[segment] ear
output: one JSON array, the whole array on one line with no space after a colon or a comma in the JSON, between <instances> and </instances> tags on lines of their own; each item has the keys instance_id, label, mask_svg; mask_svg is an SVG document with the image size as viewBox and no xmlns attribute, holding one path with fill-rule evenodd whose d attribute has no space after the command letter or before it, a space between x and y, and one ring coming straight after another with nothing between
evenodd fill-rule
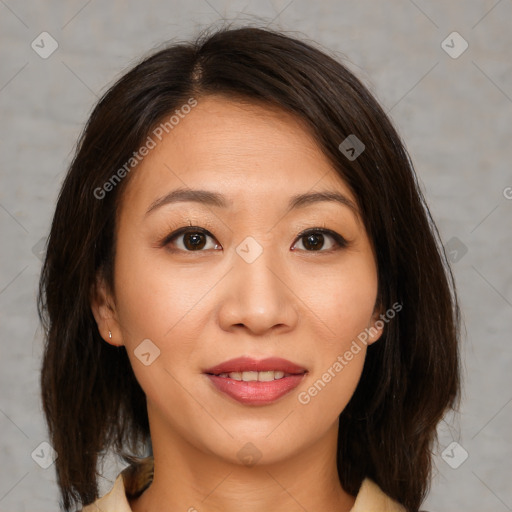
<instances>
[{"instance_id":1,"label":"ear","mask_svg":"<svg viewBox=\"0 0 512 512\"><path fill-rule=\"evenodd\" d=\"M90 297L91 309L96 321L100 333L103 339L108 343L115 346L123 346L122 335L118 321L115 307L115 303L102 274L100 270L97 276L96 281L90 291ZM108 335L111 331L111 337Z\"/></svg>"},{"instance_id":2,"label":"ear","mask_svg":"<svg viewBox=\"0 0 512 512\"><path fill-rule=\"evenodd\" d=\"M386 321L382 319L384 318L385 320L384 309L380 303L376 303L374 310L367 329L368 337L367 344L370 345L377 341L382 335Z\"/></svg>"}]
</instances>

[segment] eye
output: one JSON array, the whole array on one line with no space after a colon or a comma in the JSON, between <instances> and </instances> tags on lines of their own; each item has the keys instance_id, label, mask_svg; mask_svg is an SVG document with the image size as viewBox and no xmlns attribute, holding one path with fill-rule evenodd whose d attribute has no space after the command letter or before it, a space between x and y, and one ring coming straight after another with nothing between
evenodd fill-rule
<instances>
[{"instance_id":1,"label":"eye","mask_svg":"<svg viewBox=\"0 0 512 512\"><path fill-rule=\"evenodd\" d=\"M166 236L161 242L161 246L170 247L170 250L176 250L188 252L200 252L211 249L216 250L223 248L216 240L210 232L203 228L196 226L186 226ZM304 250L308 252L327 252L339 249L348 246L347 241L340 235L334 231L323 228L311 228L299 234L298 239L301 245L300 250ZM209 237L212 241L208 247L208 239ZM327 248L325 248L327 239ZM292 249L294 251L295 243Z\"/></svg>"},{"instance_id":2,"label":"eye","mask_svg":"<svg viewBox=\"0 0 512 512\"><path fill-rule=\"evenodd\" d=\"M345 247L348 245L346 240L342 236L335 232L324 228L312 228L299 234L298 239L302 244L303 248L300 249L310 252L327 252ZM327 249L324 249L326 236L332 240L328 245Z\"/></svg>"},{"instance_id":3,"label":"eye","mask_svg":"<svg viewBox=\"0 0 512 512\"><path fill-rule=\"evenodd\" d=\"M164 246L175 245L177 250L192 252L196 252L209 249L218 249L222 247L217 243L210 243L209 247L207 238L216 239L208 231L202 228L193 226L187 226L176 231L166 237L161 244Z\"/></svg>"}]
</instances>

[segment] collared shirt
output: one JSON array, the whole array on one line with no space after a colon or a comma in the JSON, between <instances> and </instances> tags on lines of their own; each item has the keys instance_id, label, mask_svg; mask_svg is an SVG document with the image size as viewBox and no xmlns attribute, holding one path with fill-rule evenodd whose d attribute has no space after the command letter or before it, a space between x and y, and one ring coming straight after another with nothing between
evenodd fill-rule
<instances>
[{"instance_id":1,"label":"collared shirt","mask_svg":"<svg viewBox=\"0 0 512 512\"><path fill-rule=\"evenodd\" d=\"M132 512L128 500L139 496L151 484L153 476L153 456L144 458L138 466L128 466L117 477L111 490L93 503L84 507L81 512ZM366 478L362 483L354 504L350 512L406 512L405 508L385 494L373 480Z\"/></svg>"}]
</instances>

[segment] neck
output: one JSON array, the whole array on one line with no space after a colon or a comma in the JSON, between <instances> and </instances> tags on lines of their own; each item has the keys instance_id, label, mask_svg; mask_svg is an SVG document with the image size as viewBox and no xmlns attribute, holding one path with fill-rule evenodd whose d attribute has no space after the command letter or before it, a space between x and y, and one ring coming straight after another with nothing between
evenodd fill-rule
<instances>
[{"instance_id":1,"label":"neck","mask_svg":"<svg viewBox=\"0 0 512 512\"><path fill-rule=\"evenodd\" d=\"M275 512L314 511L350 512L356 498L344 491L339 481L336 464L337 422L326 434L314 444L286 459L266 464L261 461L252 466L227 460L199 449L173 433L160 436L152 430L154 474L152 483L142 495L129 502L133 512L173 512L179 510L191 512L258 512L269 509Z\"/></svg>"}]
</instances>

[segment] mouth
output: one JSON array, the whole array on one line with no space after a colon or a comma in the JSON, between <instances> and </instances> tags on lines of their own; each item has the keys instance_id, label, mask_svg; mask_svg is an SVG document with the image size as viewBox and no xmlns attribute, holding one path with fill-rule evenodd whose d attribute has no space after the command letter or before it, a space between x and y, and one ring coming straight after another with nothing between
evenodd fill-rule
<instances>
[{"instance_id":1,"label":"mouth","mask_svg":"<svg viewBox=\"0 0 512 512\"><path fill-rule=\"evenodd\" d=\"M266 405L274 402L291 391L298 386L309 370L287 360L279 358L270 358L259 361L248 357L243 357L224 362L203 372L209 379L215 389L229 396L236 401L245 405Z\"/></svg>"},{"instance_id":2,"label":"mouth","mask_svg":"<svg viewBox=\"0 0 512 512\"><path fill-rule=\"evenodd\" d=\"M287 373L280 371L266 370L268 371L253 371L231 372L224 372L217 374L209 374L217 377L226 378L232 379L237 381L252 382L258 381L259 382L267 382L277 380L294 375L300 375L306 372L296 373L298 374Z\"/></svg>"}]
</instances>

